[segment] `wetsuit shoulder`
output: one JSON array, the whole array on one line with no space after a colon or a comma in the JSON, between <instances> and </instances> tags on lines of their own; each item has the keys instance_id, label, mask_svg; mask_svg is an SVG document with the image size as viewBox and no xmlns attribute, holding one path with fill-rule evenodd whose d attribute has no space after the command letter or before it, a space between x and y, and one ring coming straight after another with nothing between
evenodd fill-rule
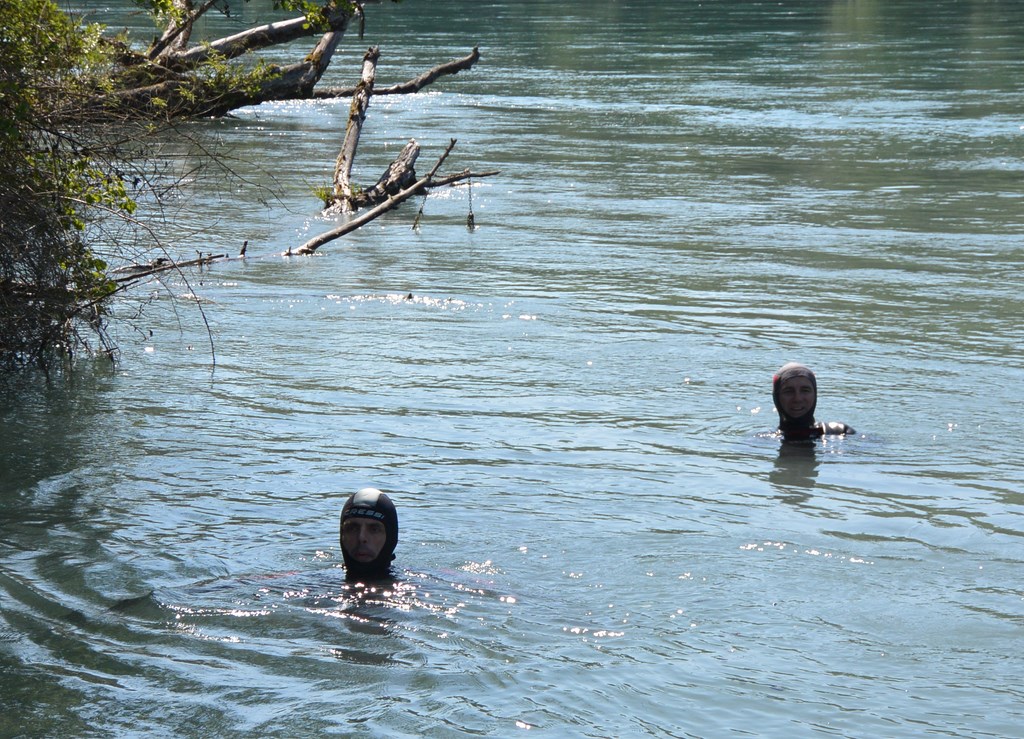
<instances>
[{"instance_id":1,"label":"wetsuit shoulder","mask_svg":"<svg viewBox=\"0 0 1024 739\"><path fill-rule=\"evenodd\" d=\"M844 423L832 421L819 424L823 435L851 435L856 433L852 427Z\"/></svg>"}]
</instances>

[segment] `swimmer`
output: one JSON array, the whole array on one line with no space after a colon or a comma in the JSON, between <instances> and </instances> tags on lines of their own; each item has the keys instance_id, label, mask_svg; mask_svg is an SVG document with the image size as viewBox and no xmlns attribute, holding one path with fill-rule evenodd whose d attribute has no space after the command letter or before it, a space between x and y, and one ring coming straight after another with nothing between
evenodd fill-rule
<instances>
[{"instance_id":1,"label":"swimmer","mask_svg":"<svg viewBox=\"0 0 1024 739\"><path fill-rule=\"evenodd\" d=\"M780 419L779 430L785 440L815 439L828 435L839 435L854 434L855 430L846 424L839 422L815 422L814 415L817 398L816 377L810 369L798 363L789 363L778 369L773 378L773 400Z\"/></svg>"},{"instance_id":2,"label":"swimmer","mask_svg":"<svg viewBox=\"0 0 1024 739\"><path fill-rule=\"evenodd\" d=\"M346 500L341 513L340 528L340 543L346 571L346 579L350 581L382 580L392 577L391 566L398 541L398 520L396 508L388 496L379 490L372 488L363 488Z\"/></svg>"}]
</instances>

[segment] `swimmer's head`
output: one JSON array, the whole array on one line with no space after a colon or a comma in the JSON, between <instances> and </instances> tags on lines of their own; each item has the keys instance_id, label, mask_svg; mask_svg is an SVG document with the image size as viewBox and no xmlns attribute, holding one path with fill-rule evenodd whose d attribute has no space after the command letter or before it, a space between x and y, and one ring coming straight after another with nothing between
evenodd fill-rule
<instances>
[{"instance_id":1,"label":"swimmer's head","mask_svg":"<svg viewBox=\"0 0 1024 739\"><path fill-rule=\"evenodd\" d=\"M792 362L786 364L777 371L773 377L773 400L780 419L780 429L784 431L809 427L813 425L817 396L816 376L809 368L799 363Z\"/></svg>"},{"instance_id":2,"label":"swimmer's head","mask_svg":"<svg viewBox=\"0 0 1024 739\"><path fill-rule=\"evenodd\" d=\"M390 574L390 567L398 541L399 528L396 508L388 496L376 488L365 488L347 498L341 513L339 537L348 580L387 578Z\"/></svg>"}]
</instances>

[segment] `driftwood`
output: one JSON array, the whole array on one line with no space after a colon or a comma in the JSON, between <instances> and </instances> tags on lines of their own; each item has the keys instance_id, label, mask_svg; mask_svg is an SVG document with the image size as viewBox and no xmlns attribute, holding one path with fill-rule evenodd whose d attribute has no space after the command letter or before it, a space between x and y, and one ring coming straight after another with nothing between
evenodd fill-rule
<instances>
[{"instance_id":1,"label":"driftwood","mask_svg":"<svg viewBox=\"0 0 1024 739\"><path fill-rule=\"evenodd\" d=\"M412 139L403 149L397 158L392 162L374 185L367 189L353 194L350 200L353 211L380 204L412 185L417 179L414 167L420 152L420 145ZM460 172L451 174L441 178L434 178L424 185L422 189L433 189L454 184L463 180L489 177L499 174L498 170L475 172L467 169ZM328 218L338 214L339 210L335 204L324 210L323 215Z\"/></svg>"},{"instance_id":2,"label":"driftwood","mask_svg":"<svg viewBox=\"0 0 1024 739\"><path fill-rule=\"evenodd\" d=\"M324 210L324 215L330 217L342 212L346 214L365 207L373 207L370 211L285 253L286 256L312 254L321 246L357 229L400 204L413 195L423 192L432 187L447 185L477 177L491 176L499 172L493 171L474 174L469 170L447 176L438 181L434 179L439 168L454 147L457 140L453 139L427 176L417 179L415 167L421 148L415 140L410 141L373 186L359 193L354 193L350 181L352 165L371 96L379 93L374 86L379 48L371 47L364 57L363 69L360 84L354 89L343 145L336 162L332 196ZM474 47L472 53L463 59L437 66L408 83L390 89L401 88L401 92L414 92L445 74L453 74L472 67L480 58L479 47ZM472 211L467 222L473 227Z\"/></svg>"},{"instance_id":3,"label":"driftwood","mask_svg":"<svg viewBox=\"0 0 1024 739\"><path fill-rule=\"evenodd\" d=\"M403 149L397 158L392 162L374 185L367 189L352 196L349 201L353 210L357 210L369 206L378 204L408 187L417 180L414 167L420 152L420 146L415 140L411 140Z\"/></svg>"},{"instance_id":4,"label":"driftwood","mask_svg":"<svg viewBox=\"0 0 1024 739\"><path fill-rule=\"evenodd\" d=\"M379 56L379 47L371 47L364 56L361 81L353 91L345 137L342 148L337 159L331 198L326 203L323 215L331 217L341 213L349 213L384 203L416 182L415 164L420 152L419 144L414 140L410 141L373 186L358 193L354 192L351 183L351 172L359 139L371 97L381 93L375 88L376 66ZM462 59L437 66L409 82L388 88L403 93L415 92L444 75L471 68L480 58L479 47L474 47L472 53ZM467 172L450 176L444 185L472 176ZM423 187L437 186L432 180ZM489 176L488 172L478 176Z\"/></svg>"},{"instance_id":5,"label":"driftwood","mask_svg":"<svg viewBox=\"0 0 1024 739\"><path fill-rule=\"evenodd\" d=\"M414 93L443 76L456 74L460 71L468 70L472 68L480 58L479 48L475 46L470 54L462 58L438 65L411 80L386 87L376 87L373 92L374 96ZM313 98L326 99L344 97L353 97L359 86L343 88L339 87L317 88L314 92Z\"/></svg>"},{"instance_id":6,"label":"driftwood","mask_svg":"<svg viewBox=\"0 0 1024 739\"><path fill-rule=\"evenodd\" d=\"M364 55L361 79L351 103L344 141L336 162L333 186L333 204L344 213L352 212L354 208L352 203L351 172L360 135L373 90L377 61L379 57L379 47L373 46Z\"/></svg>"},{"instance_id":7,"label":"driftwood","mask_svg":"<svg viewBox=\"0 0 1024 739\"><path fill-rule=\"evenodd\" d=\"M452 139L443 153L429 173L409 187L403 190L364 214L339 227L311 239L296 249L289 249L284 256L313 254L319 247L357 229L400 204L410 197L421 191L429 184L436 173L456 144L456 139Z\"/></svg>"},{"instance_id":8,"label":"driftwood","mask_svg":"<svg viewBox=\"0 0 1024 739\"><path fill-rule=\"evenodd\" d=\"M159 258L146 265L134 265L117 271L128 273L123 276L113 278L114 282L121 284L132 284L153 275L173 270L179 270L183 268L207 265L227 258L226 254L210 255L192 260L177 262L167 258ZM240 256L244 255L244 247Z\"/></svg>"},{"instance_id":9,"label":"driftwood","mask_svg":"<svg viewBox=\"0 0 1024 739\"><path fill-rule=\"evenodd\" d=\"M479 172L474 172L467 169L460 172L456 173L437 179L433 179L425 186L430 189L447 186L463 180L477 179L494 176L500 174L500 170L494 170Z\"/></svg>"},{"instance_id":10,"label":"driftwood","mask_svg":"<svg viewBox=\"0 0 1024 739\"><path fill-rule=\"evenodd\" d=\"M189 46L194 23L216 5L214 0L172 0L182 20L168 27L144 55L124 56L125 68L138 70L137 79L148 79L152 84L129 86L99 98L99 110L170 118L225 115L236 108L274 100L352 97L343 143L335 163L330 199L324 214L330 215L370 209L344 224L285 252L285 256L311 254L323 245L357 229L410 198L429 189L499 174L495 171L475 173L467 170L437 178L437 173L457 142L453 139L427 175L418 178L415 168L421 146L411 139L372 187L360 190L352 185L352 172L359 141L372 96L415 93L444 76L471 69L482 57L477 46L466 56L436 66L406 82L383 88L375 87L379 47L371 47L364 56L360 83L353 88L316 89L352 18L363 19L363 3L330 3L326 16L327 28L312 51L300 62L282 67L273 66L260 84L220 90L197 80L191 73L211 61L227 62L250 52L319 33L304 17L268 24L207 43ZM224 255L209 255L196 260L177 262L167 260L131 267L115 279L120 288L166 271L205 265L229 258ZM245 259L247 241L238 257Z\"/></svg>"}]
</instances>

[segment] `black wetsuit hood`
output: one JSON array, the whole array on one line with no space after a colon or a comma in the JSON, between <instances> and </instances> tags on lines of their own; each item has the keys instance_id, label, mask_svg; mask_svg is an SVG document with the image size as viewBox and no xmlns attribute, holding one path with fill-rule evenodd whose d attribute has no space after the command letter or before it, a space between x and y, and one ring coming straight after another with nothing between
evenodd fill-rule
<instances>
[{"instance_id":1,"label":"black wetsuit hood","mask_svg":"<svg viewBox=\"0 0 1024 739\"><path fill-rule=\"evenodd\" d=\"M818 435L814 418L817 399L817 386L815 374L807 367L794 361L782 366L773 376L773 390L772 394L775 407L779 415L779 429L786 437L809 438ZM795 377L806 377L811 383L815 391L815 400L808 412L798 418L790 417L783 411L779 396L781 387L784 382Z\"/></svg>"},{"instance_id":2,"label":"black wetsuit hood","mask_svg":"<svg viewBox=\"0 0 1024 739\"><path fill-rule=\"evenodd\" d=\"M389 497L379 490L372 488L364 488L348 498L343 507L340 520L339 539L346 570L346 580L377 580L391 577L391 562L395 559L394 551L397 545L399 531L397 511ZM347 519L355 517L369 518L382 522L386 532L386 541L376 559L371 562L363 563L349 556L341 539L341 529Z\"/></svg>"}]
</instances>

